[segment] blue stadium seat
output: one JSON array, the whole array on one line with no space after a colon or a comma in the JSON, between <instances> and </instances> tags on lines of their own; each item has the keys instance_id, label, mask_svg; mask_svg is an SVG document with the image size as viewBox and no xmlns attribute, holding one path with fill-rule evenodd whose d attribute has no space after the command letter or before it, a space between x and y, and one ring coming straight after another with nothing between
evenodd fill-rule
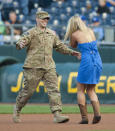
<instances>
[{"instance_id":1,"label":"blue stadium seat","mask_svg":"<svg viewBox=\"0 0 115 131\"><path fill-rule=\"evenodd\" d=\"M57 8L61 8L65 5L64 4L62 1L58 1L57 4Z\"/></svg>"},{"instance_id":2,"label":"blue stadium seat","mask_svg":"<svg viewBox=\"0 0 115 131\"><path fill-rule=\"evenodd\" d=\"M66 30L66 28L67 22L65 26L64 24L62 27L62 32L64 32L65 34Z\"/></svg>"},{"instance_id":3,"label":"blue stadium seat","mask_svg":"<svg viewBox=\"0 0 115 131\"><path fill-rule=\"evenodd\" d=\"M28 20L25 20L24 24L28 24L28 25L33 23L31 21L27 19Z\"/></svg>"},{"instance_id":4,"label":"blue stadium seat","mask_svg":"<svg viewBox=\"0 0 115 131\"><path fill-rule=\"evenodd\" d=\"M105 13L104 12L101 16L100 14L101 21L102 19L102 24L105 25L109 25L111 23L110 20L111 18L109 14Z\"/></svg>"},{"instance_id":5,"label":"blue stadium seat","mask_svg":"<svg viewBox=\"0 0 115 131\"><path fill-rule=\"evenodd\" d=\"M41 7L38 7L37 10L38 11L40 11L45 10Z\"/></svg>"},{"instance_id":6,"label":"blue stadium seat","mask_svg":"<svg viewBox=\"0 0 115 131\"><path fill-rule=\"evenodd\" d=\"M35 16L36 18L35 14L31 14L33 15L30 15L30 21L33 23L35 20Z\"/></svg>"},{"instance_id":7,"label":"blue stadium seat","mask_svg":"<svg viewBox=\"0 0 115 131\"><path fill-rule=\"evenodd\" d=\"M107 13L102 13L102 19L105 20L107 19L108 15Z\"/></svg>"},{"instance_id":8,"label":"blue stadium seat","mask_svg":"<svg viewBox=\"0 0 115 131\"><path fill-rule=\"evenodd\" d=\"M65 12L66 10L65 14L69 17L73 15L74 13L74 12L70 6L68 6L67 8L66 6Z\"/></svg>"},{"instance_id":9,"label":"blue stadium seat","mask_svg":"<svg viewBox=\"0 0 115 131\"><path fill-rule=\"evenodd\" d=\"M20 9L15 9L15 12L18 16L20 13Z\"/></svg>"},{"instance_id":10,"label":"blue stadium seat","mask_svg":"<svg viewBox=\"0 0 115 131\"><path fill-rule=\"evenodd\" d=\"M98 5L98 1L96 0L92 0L94 1L91 0L92 8L93 7L99 6Z\"/></svg>"},{"instance_id":11,"label":"blue stadium seat","mask_svg":"<svg viewBox=\"0 0 115 131\"><path fill-rule=\"evenodd\" d=\"M97 16L97 14L94 10L93 12L89 13L88 17L89 19L90 22L94 16Z\"/></svg>"},{"instance_id":12,"label":"blue stadium seat","mask_svg":"<svg viewBox=\"0 0 115 131\"><path fill-rule=\"evenodd\" d=\"M55 7L51 7L51 9L50 9L52 14L57 14L58 13L58 9Z\"/></svg>"},{"instance_id":13,"label":"blue stadium seat","mask_svg":"<svg viewBox=\"0 0 115 131\"><path fill-rule=\"evenodd\" d=\"M13 8L13 2L10 0L8 1L3 3L3 8Z\"/></svg>"},{"instance_id":14,"label":"blue stadium seat","mask_svg":"<svg viewBox=\"0 0 115 131\"><path fill-rule=\"evenodd\" d=\"M58 4L57 6L57 2L52 2L51 7L56 7L57 9Z\"/></svg>"},{"instance_id":15,"label":"blue stadium seat","mask_svg":"<svg viewBox=\"0 0 115 131\"><path fill-rule=\"evenodd\" d=\"M110 21L112 26L115 26L115 19L111 19Z\"/></svg>"},{"instance_id":16,"label":"blue stadium seat","mask_svg":"<svg viewBox=\"0 0 115 131\"><path fill-rule=\"evenodd\" d=\"M53 22L53 26L55 27L59 26L60 23L58 19L54 19Z\"/></svg>"},{"instance_id":17,"label":"blue stadium seat","mask_svg":"<svg viewBox=\"0 0 115 131\"><path fill-rule=\"evenodd\" d=\"M86 14L86 7L82 7L80 8L81 12L82 15Z\"/></svg>"},{"instance_id":18,"label":"blue stadium seat","mask_svg":"<svg viewBox=\"0 0 115 131\"><path fill-rule=\"evenodd\" d=\"M18 17L18 19L22 24L25 20L25 16L22 14L21 13Z\"/></svg>"},{"instance_id":19,"label":"blue stadium seat","mask_svg":"<svg viewBox=\"0 0 115 131\"><path fill-rule=\"evenodd\" d=\"M79 6L79 2L75 0L72 0L68 6L71 6L73 8L78 8Z\"/></svg>"},{"instance_id":20,"label":"blue stadium seat","mask_svg":"<svg viewBox=\"0 0 115 131\"><path fill-rule=\"evenodd\" d=\"M30 12L31 15L36 14L37 10L36 8L32 9L31 10L31 14Z\"/></svg>"},{"instance_id":21,"label":"blue stadium seat","mask_svg":"<svg viewBox=\"0 0 115 131\"><path fill-rule=\"evenodd\" d=\"M37 8L39 7L39 4L38 3L34 3L34 8L38 9Z\"/></svg>"},{"instance_id":22,"label":"blue stadium seat","mask_svg":"<svg viewBox=\"0 0 115 131\"><path fill-rule=\"evenodd\" d=\"M60 16L59 16L61 21L63 22L67 21L67 16L64 14L60 14Z\"/></svg>"},{"instance_id":23,"label":"blue stadium seat","mask_svg":"<svg viewBox=\"0 0 115 131\"><path fill-rule=\"evenodd\" d=\"M19 4L18 1L14 1L13 4L14 9L17 8L19 8Z\"/></svg>"},{"instance_id":24,"label":"blue stadium seat","mask_svg":"<svg viewBox=\"0 0 115 131\"><path fill-rule=\"evenodd\" d=\"M86 5L86 0L81 0L79 3L80 8L81 7L85 7Z\"/></svg>"}]
</instances>

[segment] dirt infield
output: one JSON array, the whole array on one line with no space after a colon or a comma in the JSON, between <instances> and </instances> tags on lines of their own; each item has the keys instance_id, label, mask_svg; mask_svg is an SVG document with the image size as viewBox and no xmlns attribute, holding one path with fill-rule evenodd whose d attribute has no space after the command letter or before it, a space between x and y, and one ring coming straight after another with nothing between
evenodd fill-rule
<instances>
[{"instance_id":1,"label":"dirt infield","mask_svg":"<svg viewBox=\"0 0 115 131\"><path fill-rule=\"evenodd\" d=\"M70 121L66 123L62 124L56 124L52 122L53 116L52 114L22 114L21 116L22 122L17 124L13 123L12 120L12 115L6 114L0 114L0 131L115 131L115 114L102 114L102 121L98 124L92 125L91 122L93 116L93 114L91 114L89 115L89 119L90 123L87 125L81 125L77 124L80 120L80 114L68 114L70 118Z\"/></svg>"}]
</instances>

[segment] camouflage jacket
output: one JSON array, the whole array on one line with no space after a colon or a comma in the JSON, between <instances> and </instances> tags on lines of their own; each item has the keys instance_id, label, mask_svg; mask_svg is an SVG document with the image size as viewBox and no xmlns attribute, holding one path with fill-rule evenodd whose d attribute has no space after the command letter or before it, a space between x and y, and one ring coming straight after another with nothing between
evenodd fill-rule
<instances>
[{"instance_id":1,"label":"camouflage jacket","mask_svg":"<svg viewBox=\"0 0 115 131\"><path fill-rule=\"evenodd\" d=\"M71 55L73 51L74 50L69 49L66 45L61 42L55 33L51 29L47 28L46 29L44 32L38 27L36 26L29 30L25 33L22 36L16 44L16 48L18 49L22 49L20 47L20 42L23 42L24 39L26 42L25 46L27 47L27 56L23 67L30 68L39 68L48 69L55 68L55 64L53 59L52 56L53 48L57 51L64 54L68 54Z\"/></svg>"}]
</instances>

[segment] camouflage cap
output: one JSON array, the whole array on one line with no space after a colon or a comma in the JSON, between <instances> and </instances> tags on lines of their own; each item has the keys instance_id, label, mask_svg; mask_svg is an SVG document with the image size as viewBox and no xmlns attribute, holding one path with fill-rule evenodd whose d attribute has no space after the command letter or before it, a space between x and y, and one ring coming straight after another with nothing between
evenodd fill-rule
<instances>
[{"instance_id":1,"label":"camouflage cap","mask_svg":"<svg viewBox=\"0 0 115 131\"><path fill-rule=\"evenodd\" d=\"M49 12L43 11L37 11L36 13L36 17L42 19L46 18L50 18L49 14L47 13Z\"/></svg>"}]
</instances>

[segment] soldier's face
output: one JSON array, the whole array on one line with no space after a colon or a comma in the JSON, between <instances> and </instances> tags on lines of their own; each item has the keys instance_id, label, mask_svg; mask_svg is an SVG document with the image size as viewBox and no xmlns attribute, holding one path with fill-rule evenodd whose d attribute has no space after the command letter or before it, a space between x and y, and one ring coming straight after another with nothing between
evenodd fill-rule
<instances>
[{"instance_id":1,"label":"soldier's face","mask_svg":"<svg viewBox=\"0 0 115 131\"><path fill-rule=\"evenodd\" d=\"M37 17L36 22L37 20L37 26L38 24L41 28L45 28L47 26L49 18L39 19Z\"/></svg>"}]
</instances>

